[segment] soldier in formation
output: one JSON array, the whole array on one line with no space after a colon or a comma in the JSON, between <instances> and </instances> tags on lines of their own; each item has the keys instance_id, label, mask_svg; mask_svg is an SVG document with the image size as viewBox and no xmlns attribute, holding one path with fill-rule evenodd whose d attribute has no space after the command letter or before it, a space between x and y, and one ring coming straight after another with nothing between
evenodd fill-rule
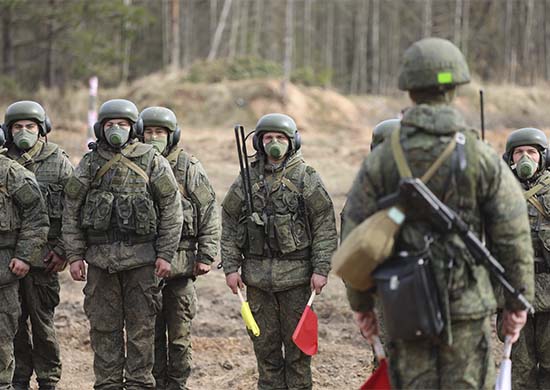
<instances>
[{"instance_id":1,"label":"soldier in formation","mask_svg":"<svg viewBox=\"0 0 550 390\"><path fill-rule=\"evenodd\" d=\"M534 302L535 314L527 318L527 322L518 340L512 347L512 381L514 389L545 389L550 388L550 351L548 347L550 340L548 332L550 324L550 172L546 169L549 163L548 142L546 135L541 130L534 128L522 128L511 133L507 140L504 158L523 188L528 210L531 233L531 238L534 250L535 296ZM498 324L502 322L503 316L499 313Z\"/></svg>"},{"instance_id":2,"label":"soldier in formation","mask_svg":"<svg viewBox=\"0 0 550 390\"><path fill-rule=\"evenodd\" d=\"M171 262L171 272L162 289L162 311L157 314L155 337L155 362L153 371L157 390L184 390L191 370L191 322L197 311L197 298L194 285L196 277L208 273L216 255L219 236L218 215L215 194L204 169L198 159L177 145L181 135L175 113L166 107L149 107L141 112L144 130L141 136L144 143L153 145L169 162L178 184L183 212L183 226L176 255Z\"/></svg>"},{"instance_id":3,"label":"soldier in formation","mask_svg":"<svg viewBox=\"0 0 550 390\"><path fill-rule=\"evenodd\" d=\"M478 139L477 133L466 126L462 117L451 105L457 86L471 81L463 54L448 40L429 38L416 42L406 50L399 78L399 88L407 91L414 104L403 116L400 127L365 159L349 194L344 235L378 210L377 202L385 196L396 192L401 178L418 177L432 171L424 179L434 194L464 219L472 231L479 235L483 223L494 254L502 263L513 285L523 289L528 300L533 296L533 251L530 241L526 205L518 200L524 195L507 166L488 145ZM496 311L496 301L487 269L475 261L456 233L439 233L428 218L429 213L411 209L405 206L406 219L397 238L394 253L424 260L417 264L426 264L435 284L431 292L432 301L439 303L441 317L433 319L443 322L443 327L429 335L416 333L411 339L397 334L387 335L392 385L396 388L492 388L494 380L494 367L490 345L491 333L491 315ZM348 298L360 330L368 338L377 334L377 322L374 310L374 295L369 291L361 291L347 287ZM507 295L501 331L516 341L527 317L523 306L511 296ZM412 319L399 317L386 319L386 329L391 325L396 328Z\"/></svg>"},{"instance_id":4,"label":"soldier in formation","mask_svg":"<svg viewBox=\"0 0 550 390\"><path fill-rule=\"evenodd\" d=\"M61 240L61 219L63 211L63 189L73 172L73 168L65 152L54 143L43 141L51 129L51 124L42 106L34 101L21 101L11 104L6 110L4 124L6 128L8 149L7 156L29 170L33 172L40 187L48 212L50 227L48 233L48 242L38 256L26 277L20 280L20 293L22 313L15 341L15 370L12 384L16 390L27 390L34 371L40 390L53 390L61 377L61 366L60 353L54 325L54 311L59 302L59 294L60 288L57 273L65 268L64 246ZM27 323L30 319L32 333Z\"/></svg>"},{"instance_id":5,"label":"soldier in formation","mask_svg":"<svg viewBox=\"0 0 550 390\"><path fill-rule=\"evenodd\" d=\"M0 389L12 389L12 382L15 364L14 359L14 341L21 314L21 307L19 299L20 279L26 276L32 267L43 267L43 260L40 256L47 241L48 230L49 226L47 210L38 184L35 179L34 174L6 156L7 149L1 148L0 153L0 298L2 303L0 307ZM0 147L5 143L3 125L0 131Z\"/></svg>"},{"instance_id":6,"label":"soldier in formation","mask_svg":"<svg viewBox=\"0 0 550 390\"><path fill-rule=\"evenodd\" d=\"M94 130L98 141L83 158L65 188L65 211L63 217L63 235L72 278L78 281L86 280L84 308L90 323L90 336L94 357L95 389L120 389L135 390L154 389L153 364L155 319L161 308L160 279L170 275L171 263L176 254L182 227L183 219L180 193L170 165L153 146L137 142L136 135L143 131L137 108L132 102L120 99L106 101L100 108Z\"/></svg>"},{"instance_id":7,"label":"soldier in formation","mask_svg":"<svg viewBox=\"0 0 550 390\"><path fill-rule=\"evenodd\" d=\"M313 289L318 295L327 283L331 256L337 244L334 212L332 202L319 176L314 169L304 162L300 150L301 144L299 132L293 119L284 114L269 114L261 117L256 126L253 142L257 155L250 168L250 185L252 196L252 206L246 202L246 188L241 177L234 182L224 199L222 206L222 223L221 256L227 284L234 294L246 284L248 302L261 331L258 337L251 334L259 372L258 389L310 389L312 385L310 362L311 358L298 349L292 340L292 335Z\"/></svg>"}]
</instances>

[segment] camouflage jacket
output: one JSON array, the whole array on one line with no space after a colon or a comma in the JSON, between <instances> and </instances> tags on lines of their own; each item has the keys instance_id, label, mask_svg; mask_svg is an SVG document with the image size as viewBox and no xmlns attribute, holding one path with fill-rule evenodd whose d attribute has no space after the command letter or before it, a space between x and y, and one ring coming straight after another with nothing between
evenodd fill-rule
<instances>
[{"instance_id":1,"label":"camouflage jacket","mask_svg":"<svg viewBox=\"0 0 550 390\"><path fill-rule=\"evenodd\" d=\"M247 207L240 177L233 183L222 204L222 228L221 253L224 272L228 274L236 271L242 266L243 281L248 285L270 291L281 291L308 283L312 273L328 276L330 269L330 259L337 246L337 237L333 204L319 176L314 169L306 165L299 153L295 153L287 162L285 168L280 167L274 170L262 160L258 159L251 164L251 177L253 202L256 219L248 216Z\"/></svg>"},{"instance_id":2,"label":"camouflage jacket","mask_svg":"<svg viewBox=\"0 0 550 390\"><path fill-rule=\"evenodd\" d=\"M533 255L526 207L520 186L502 159L486 144L478 139L477 132L467 128L460 114L449 106L421 104L408 110L401 121L400 142L413 175L419 177L426 172L457 132L462 132L466 139L461 160L467 164L463 170L459 168L454 155L446 160L427 184L432 191L470 226L471 230L479 234L483 223L492 254L501 262L511 283L517 288L523 288L528 301L533 299ZM434 240L431 246L431 264L437 283L447 325L447 336L450 337L450 320L463 320L483 318L496 310L496 302L488 271L474 260L461 239L455 234L444 234L436 233L421 211L415 215L415 210L407 210L407 218L398 237L395 250L420 250L425 246L424 236L431 235ZM365 159L348 196L344 237L356 226L377 211L377 200L396 191L400 178L391 147L391 140L386 140ZM356 311L367 311L373 308L373 296L371 292L361 292L348 287L348 296L352 309ZM506 296L506 306L511 309L520 309L521 305L510 296Z\"/></svg>"},{"instance_id":3,"label":"camouflage jacket","mask_svg":"<svg viewBox=\"0 0 550 390\"><path fill-rule=\"evenodd\" d=\"M27 152L20 150L14 145L10 145L7 156L16 161L32 172L33 172L40 187L48 212L50 227L48 234L48 245L45 249L45 252L41 254L41 259L45 256L49 250L53 250L64 258L64 246L61 239L61 221L63 213L63 191L66 184L73 173L73 168L65 152L54 143L38 140L36 144Z\"/></svg>"},{"instance_id":4,"label":"camouflage jacket","mask_svg":"<svg viewBox=\"0 0 550 390\"><path fill-rule=\"evenodd\" d=\"M66 249L67 259L71 262L82 259L100 268L114 272L154 263L156 256L169 262L173 259L177 249L183 221L181 201L176 181L167 161L150 146L132 140L120 151L110 148L107 143L100 141L95 149L85 155L77 167L74 175L68 182L65 188L65 208L62 231Z\"/></svg>"},{"instance_id":5,"label":"camouflage jacket","mask_svg":"<svg viewBox=\"0 0 550 390\"><path fill-rule=\"evenodd\" d=\"M193 275L195 261L210 265L217 253L219 237L219 226L218 213L215 194L204 169L199 160L178 147L174 147L170 152L167 157L179 187L183 212L183 227L177 254L172 263L171 277L185 276L189 277Z\"/></svg>"},{"instance_id":6,"label":"camouflage jacket","mask_svg":"<svg viewBox=\"0 0 550 390\"><path fill-rule=\"evenodd\" d=\"M0 286L16 281L16 277L8 268L11 258L15 257L28 263L32 266L37 265L38 255L46 243L49 226L47 211L38 185L33 174L15 162L5 156L6 149L2 149L0 153Z\"/></svg>"},{"instance_id":7,"label":"camouflage jacket","mask_svg":"<svg viewBox=\"0 0 550 390\"><path fill-rule=\"evenodd\" d=\"M526 191L533 189L537 192L528 200L527 204L531 229L531 235L534 251L535 260L537 267L535 267L535 295L534 306L536 311L550 311L550 172L545 170L533 181L523 182L522 185ZM543 187L537 191L534 187L539 184ZM540 265L540 271L536 270Z\"/></svg>"}]
</instances>

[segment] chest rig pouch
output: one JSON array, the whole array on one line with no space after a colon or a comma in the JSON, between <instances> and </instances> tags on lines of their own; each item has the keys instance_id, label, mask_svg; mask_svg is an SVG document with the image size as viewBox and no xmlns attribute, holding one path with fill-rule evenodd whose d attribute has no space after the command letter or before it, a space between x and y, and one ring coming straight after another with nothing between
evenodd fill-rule
<instances>
[{"instance_id":1,"label":"chest rig pouch","mask_svg":"<svg viewBox=\"0 0 550 390\"><path fill-rule=\"evenodd\" d=\"M440 334L444 326L443 318L434 277L429 262L429 251L427 247L423 252L414 254L406 252L400 252L375 270L373 275L380 298L384 317L385 328L390 340L412 340L425 337L436 336Z\"/></svg>"},{"instance_id":2,"label":"chest rig pouch","mask_svg":"<svg viewBox=\"0 0 550 390\"><path fill-rule=\"evenodd\" d=\"M20 222L18 213L13 199L8 192L7 187L7 180L9 169L12 163L11 160L6 159L0 165L0 234L0 248L13 247L15 246L17 235L17 231L20 227Z\"/></svg>"},{"instance_id":3,"label":"chest rig pouch","mask_svg":"<svg viewBox=\"0 0 550 390\"><path fill-rule=\"evenodd\" d=\"M98 232L111 232L114 237L100 237L99 241L111 241L116 240L114 232L142 236L154 235L156 231L157 218L155 205L148 190L149 176L145 171L148 165L145 160L150 161L149 154L144 155L137 163L125 157L119 153L109 160L96 163L98 168L81 211L81 228Z\"/></svg>"}]
</instances>

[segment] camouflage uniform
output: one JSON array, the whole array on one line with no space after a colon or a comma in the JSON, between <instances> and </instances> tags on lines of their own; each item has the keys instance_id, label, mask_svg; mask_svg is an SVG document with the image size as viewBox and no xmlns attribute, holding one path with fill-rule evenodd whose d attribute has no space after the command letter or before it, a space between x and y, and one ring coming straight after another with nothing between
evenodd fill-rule
<instances>
[{"instance_id":1,"label":"camouflage uniform","mask_svg":"<svg viewBox=\"0 0 550 390\"><path fill-rule=\"evenodd\" d=\"M196 313L197 299L194 284L194 266L197 261L211 265L216 254L219 234L218 217L215 195L204 169L198 160L175 145L167 156L179 186L182 203L184 223L177 254L172 261L171 275L162 290L163 308L157 317L155 337L155 363L153 372L158 390L164 389L175 390L184 389L191 370L191 321Z\"/></svg>"},{"instance_id":2,"label":"camouflage uniform","mask_svg":"<svg viewBox=\"0 0 550 390\"><path fill-rule=\"evenodd\" d=\"M45 264L41 261L52 250L64 258L64 247L60 239L61 231L61 220L63 209L63 188L73 172L73 168L66 155L56 144L44 142L40 140L26 153L11 144L7 155L35 174L46 203L50 222L50 228L48 234L48 243L38 257L36 267L32 267L26 277L20 280L20 292L22 303L22 315L20 319L19 327L15 340L15 353L16 363L14 377L14 382L27 387L34 370L41 388L54 388L61 376L61 364L59 348L55 332L54 321L54 311L59 302L59 293L60 289L57 272L48 273L44 272ZM32 328L32 340L27 322L29 318Z\"/></svg>"},{"instance_id":3,"label":"camouflage uniform","mask_svg":"<svg viewBox=\"0 0 550 390\"><path fill-rule=\"evenodd\" d=\"M297 151L289 156L284 167L273 167L265 161L262 153L251 165L251 175L254 209L261 217L264 226L251 222L247 214L242 182L240 177L233 184L222 203L222 235L221 254L225 275L238 271L241 267L243 281L247 286L247 296L252 312L261 332L258 338L249 333L254 345L259 374L258 389L310 389L312 385L310 364L311 358L300 351L293 342L291 338L311 293L310 280L312 273L327 276L330 270L330 258L337 245L334 212L332 202L318 174L304 162L300 152Z\"/></svg>"},{"instance_id":4,"label":"camouflage uniform","mask_svg":"<svg viewBox=\"0 0 550 390\"><path fill-rule=\"evenodd\" d=\"M550 327L550 172L544 169L546 164L545 158L541 157L541 165L535 176L529 180L521 181L523 188L526 192L532 189L536 191L527 203L529 217L531 229L531 238L534 250L535 260L535 298L533 302L535 314L529 317L517 342L512 345L512 384L514 389L550 389L550 335L547 331ZM535 144L541 151L541 155L546 154L547 142L546 136L539 129L544 141L540 146ZM513 134L525 130L535 130L533 129L520 129L510 135L509 140L513 138ZM499 330L502 317L499 312L498 325ZM514 148L506 152L510 158ZM535 189L539 184L541 188Z\"/></svg>"},{"instance_id":5,"label":"camouflage uniform","mask_svg":"<svg viewBox=\"0 0 550 390\"><path fill-rule=\"evenodd\" d=\"M85 259L89 265L87 283L84 289L84 308L90 322L90 336L94 357L95 389L154 389L153 366L155 317L161 308L159 281L153 270L156 258L172 261L178 245L174 237L179 237L182 225L181 201L176 182L169 165L151 146L130 140L121 148L112 148L106 140L100 138L96 148L84 156L65 189L66 212L63 217L63 237L69 262ZM105 102L99 112L100 122L103 107L109 103L116 107L120 100ZM132 104L132 122L137 121L137 108ZM101 136L102 128L96 128L96 135ZM120 118L125 116L113 114L111 118ZM125 108L130 102L122 101ZM127 340L125 344L124 329Z\"/></svg>"},{"instance_id":6,"label":"camouflage uniform","mask_svg":"<svg viewBox=\"0 0 550 390\"><path fill-rule=\"evenodd\" d=\"M39 265L36 260L47 239L48 227L48 215L37 183L33 174L6 157L4 148L0 153L0 299L3 303L0 307L0 389L12 389L12 381L14 366L14 354L13 343L16 333L21 310L18 295L19 284L16 276L9 270L8 266L12 258L18 258L34 266Z\"/></svg>"},{"instance_id":7,"label":"camouflage uniform","mask_svg":"<svg viewBox=\"0 0 550 390\"><path fill-rule=\"evenodd\" d=\"M400 140L407 161L415 178L424 174L456 134L461 131L465 137L463 160L466 164L462 171L454 158L447 159L428 183L431 190L462 217L473 232L480 233L483 221L493 253L506 269L511 284L524 289L527 300L533 297L533 275L532 250L525 204L517 201L523 196L517 182L504 163L491 148L477 138L477 134L466 127L460 114L444 102L450 97L444 89L430 100L423 90L417 97L427 103L417 105L407 111L401 121ZM389 351L391 381L394 388L492 388L494 384L494 368L490 347L490 317L497 307L488 271L476 262L457 235L436 233L423 215L413 215L414 210L407 210L408 215L396 242L396 251L419 252L425 247L425 236L433 236L430 265L434 274L445 320L445 327L440 337L411 341L391 340L386 344ZM400 178L389 140L385 141L365 159L348 196L345 236L356 226L377 211L377 201L397 190ZM352 310L359 312L369 312L374 306L372 291L362 292L348 287L347 292ZM415 43L420 53L424 49L428 57L435 52L444 56L450 44L447 40L442 49L437 46L441 40L431 38ZM523 306L507 295L507 310L521 310ZM419 70L414 77L427 77ZM449 80L449 76L445 75L434 80ZM443 61L434 64L453 65Z\"/></svg>"}]
</instances>

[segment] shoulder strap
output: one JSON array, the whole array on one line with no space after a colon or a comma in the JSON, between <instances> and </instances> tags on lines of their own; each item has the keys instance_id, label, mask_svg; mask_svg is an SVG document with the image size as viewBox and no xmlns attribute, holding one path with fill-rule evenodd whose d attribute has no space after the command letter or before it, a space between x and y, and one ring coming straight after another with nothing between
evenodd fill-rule
<instances>
[{"instance_id":1,"label":"shoulder strap","mask_svg":"<svg viewBox=\"0 0 550 390\"><path fill-rule=\"evenodd\" d=\"M550 176L544 178L537 184L530 189L524 192L524 196L526 200L530 203L544 216L548 218L549 216L540 202L536 197L536 194L541 190L550 184Z\"/></svg>"},{"instance_id":2,"label":"shoulder strap","mask_svg":"<svg viewBox=\"0 0 550 390\"><path fill-rule=\"evenodd\" d=\"M391 133L391 147L397 166L401 178L409 177L413 177L412 172L409 167L400 142L400 127ZM449 143L441 154L420 178L422 182L427 183L441 166L451 155L456 145L458 137L463 137L462 133L457 132L455 136Z\"/></svg>"},{"instance_id":3,"label":"shoulder strap","mask_svg":"<svg viewBox=\"0 0 550 390\"><path fill-rule=\"evenodd\" d=\"M42 145L45 145L41 142L39 141L35 143L35 144L31 149L24 153L20 155L20 156L16 161L20 164L26 167L28 164L32 164L34 162L33 158L37 156L42 149Z\"/></svg>"},{"instance_id":4,"label":"shoulder strap","mask_svg":"<svg viewBox=\"0 0 550 390\"><path fill-rule=\"evenodd\" d=\"M148 185L149 183L149 177L145 171L131 160L125 157L118 153L113 158L108 161L99 169L94 178L93 181L94 184L97 184L102 177L117 163L120 162L133 171L139 175L145 180Z\"/></svg>"}]
</instances>

